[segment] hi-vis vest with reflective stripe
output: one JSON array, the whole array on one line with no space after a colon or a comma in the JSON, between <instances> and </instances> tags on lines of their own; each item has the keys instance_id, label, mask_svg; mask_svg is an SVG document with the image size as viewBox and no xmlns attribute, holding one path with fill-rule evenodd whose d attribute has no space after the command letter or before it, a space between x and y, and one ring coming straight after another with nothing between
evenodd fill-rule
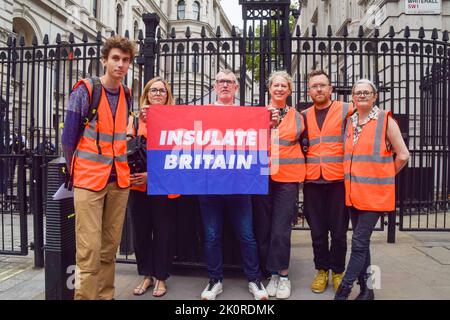
<instances>
[{"instance_id":1,"label":"hi-vis vest with reflective stripe","mask_svg":"<svg viewBox=\"0 0 450 320\"><path fill-rule=\"evenodd\" d=\"M381 110L377 120L370 120L363 128L355 145L353 145L353 140L354 128L349 118L346 129L344 146L345 148L344 165L345 175L346 205L355 207L360 210L371 211L395 211L395 167L392 152L387 149L386 144L386 135L388 119L391 113Z\"/></svg>"},{"instance_id":2,"label":"hi-vis vest with reflective stripe","mask_svg":"<svg viewBox=\"0 0 450 320\"><path fill-rule=\"evenodd\" d=\"M300 146L299 139L300 135L304 129L303 119L299 113L294 108L290 108L286 115L280 124L277 129L271 129L271 139L270 158L271 162L270 169L271 179L278 182L303 182L305 175L305 160Z\"/></svg>"},{"instance_id":3,"label":"hi-vis vest with reflective stripe","mask_svg":"<svg viewBox=\"0 0 450 320\"><path fill-rule=\"evenodd\" d=\"M305 110L308 128L309 147L306 158L306 180L318 180L321 176L328 181L344 180L343 159L343 137L346 120L352 109L352 105L348 103L344 103L340 101L333 101L325 119L321 131L318 127L316 117L315 107L313 106Z\"/></svg>"},{"instance_id":4,"label":"hi-vis vest with reflective stripe","mask_svg":"<svg viewBox=\"0 0 450 320\"><path fill-rule=\"evenodd\" d=\"M130 171L128 166L126 154L127 148L126 144L127 120L128 115L124 90L121 85L115 120L112 115L111 109L103 87L97 111L97 116L91 122L86 125L73 157L72 168L73 183L75 187L83 188L94 191L99 191L105 188L110 175L114 163L117 175L117 183L120 188L126 188L130 186ZM79 81L74 87L74 89L81 85L85 85L91 98L93 91L89 80L85 79Z\"/></svg>"}]
</instances>

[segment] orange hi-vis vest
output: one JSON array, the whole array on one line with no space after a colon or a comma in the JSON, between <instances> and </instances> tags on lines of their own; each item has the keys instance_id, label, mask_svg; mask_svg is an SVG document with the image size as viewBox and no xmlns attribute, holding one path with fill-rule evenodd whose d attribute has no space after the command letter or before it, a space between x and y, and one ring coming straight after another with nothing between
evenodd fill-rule
<instances>
[{"instance_id":1,"label":"orange hi-vis vest","mask_svg":"<svg viewBox=\"0 0 450 320\"><path fill-rule=\"evenodd\" d=\"M72 170L73 184L75 187L82 188L94 191L99 191L105 188L114 163L117 175L117 183L120 188L128 188L130 185L130 171L128 166L126 153L127 149L126 141L127 125L127 119L128 115L124 89L121 85L115 120L112 114L104 87L102 91L97 111L97 116L92 119L91 122L86 124L81 138L78 144L72 160ZM88 79L82 79L74 87L74 89L81 85L85 85L88 91L90 98L92 99L93 87Z\"/></svg>"},{"instance_id":2,"label":"orange hi-vis vest","mask_svg":"<svg viewBox=\"0 0 450 320\"><path fill-rule=\"evenodd\" d=\"M303 182L305 177L306 168L305 167L305 160L300 145L299 138L304 129L304 125L302 117L294 108L290 108L286 115L277 128L271 130L270 164L270 172L272 180L279 182Z\"/></svg>"},{"instance_id":3,"label":"orange hi-vis vest","mask_svg":"<svg viewBox=\"0 0 450 320\"><path fill-rule=\"evenodd\" d=\"M309 146L306 157L306 180L318 180L321 176L328 181L344 180L343 159L343 139L346 120L352 110L352 104L339 101L333 101L327 114L321 130L319 129L316 118L315 106L309 108L305 111L308 131Z\"/></svg>"},{"instance_id":4,"label":"orange hi-vis vest","mask_svg":"<svg viewBox=\"0 0 450 320\"><path fill-rule=\"evenodd\" d=\"M147 139L147 130L146 123L139 119L139 122L138 135L143 136ZM143 185L131 186L131 190L134 190L144 192L148 189L146 184ZM135 135L136 131L133 125L132 126L132 121L130 125L130 122L127 130L128 134L130 134ZM174 199L180 197L180 195L178 194L170 194L166 196L170 199Z\"/></svg>"},{"instance_id":5,"label":"orange hi-vis vest","mask_svg":"<svg viewBox=\"0 0 450 320\"><path fill-rule=\"evenodd\" d=\"M393 154L386 146L386 135L388 119L392 113L380 110L377 120L370 120L363 128L355 145L353 143L354 128L349 119L346 130L344 146L345 150L344 162L345 178L346 202L346 206L352 206L359 210L370 211L395 211L395 168Z\"/></svg>"}]
</instances>

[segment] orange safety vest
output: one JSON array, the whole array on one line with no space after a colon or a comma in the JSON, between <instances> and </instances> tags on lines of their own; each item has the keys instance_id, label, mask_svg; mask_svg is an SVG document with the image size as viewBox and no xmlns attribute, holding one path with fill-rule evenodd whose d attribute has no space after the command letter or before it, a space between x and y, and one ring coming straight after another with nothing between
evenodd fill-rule
<instances>
[{"instance_id":1,"label":"orange safety vest","mask_svg":"<svg viewBox=\"0 0 450 320\"><path fill-rule=\"evenodd\" d=\"M94 191L99 191L105 188L110 175L114 163L117 175L117 183L120 188L128 188L130 185L130 171L128 166L126 153L127 149L126 143L127 111L124 89L120 85L120 92L115 119L113 118L110 106L104 89L103 87L97 111L97 116L91 122L86 124L81 138L74 153L71 166L72 170L73 184L75 187L82 188ZM85 85L88 91L90 98L92 99L93 87L88 79L82 79L74 87L74 89L81 85Z\"/></svg>"},{"instance_id":2,"label":"orange safety vest","mask_svg":"<svg viewBox=\"0 0 450 320\"><path fill-rule=\"evenodd\" d=\"M333 101L327 114L321 130L318 127L316 118L315 107L313 106L309 108L305 111L308 131L309 146L306 157L306 180L318 180L321 176L328 181L344 180L343 159L343 138L345 125L347 117L352 113L352 104L339 101Z\"/></svg>"},{"instance_id":3,"label":"orange safety vest","mask_svg":"<svg viewBox=\"0 0 450 320\"><path fill-rule=\"evenodd\" d=\"M388 119L391 113L386 111L381 110L377 120L370 120L363 128L355 145L353 145L353 139L354 129L349 118L346 130L344 146L345 150L344 163L345 179L346 201L346 205L355 207L356 209L368 211L395 211L395 168L393 154L386 146L386 135Z\"/></svg>"},{"instance_id":4,"label":"orange safety vest","mask_svg":"<svg viewBox=\"0 0 450 320\"><path fill-rule=\"evenodd\" d=\"M147 139L147 130L146 123L144 123L140 118L139 121L138 135L143 136ZM132 186L131 187L132 191L133 190L144 192L147 190L147 186L145 183L144 185ZM134 135L136 131L133 125L133 123L129 124L128 129L128 133ZM179 197L182 195L176 194L170 194L166 196L170 199L174 199Z\"/></svg>"},{"instance_id":5,"label":"orange safety vest","mask_svg":"<svg viewBox=\"0 0 450 320\"><path fill-rule=\"evenodd\" d=\"M277 129L271 129L271 136L270 159L270 172L272 180L279 182L303 182L305 177L306 168L305 167L305 160L300 145L299 138L304 129L304 125L302 117L294 108L290 108L284 118L279 125Z\"/></svg>"}]
</instances>

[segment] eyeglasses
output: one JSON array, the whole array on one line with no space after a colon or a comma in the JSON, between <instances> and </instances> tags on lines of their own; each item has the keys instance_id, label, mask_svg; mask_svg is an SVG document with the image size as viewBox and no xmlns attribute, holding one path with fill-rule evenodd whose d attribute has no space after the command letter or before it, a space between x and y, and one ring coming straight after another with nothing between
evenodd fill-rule
<instances>
[{"instance_id":1,"label":"eyeglasses","mask_svg":"<svg viewBox=\"0 0 450 320\"><path fill-rule=\"evenodd\" d=\"M354 96L358 96L358 97L363 95L364 96L368 97L372 95L373 93L374 92L366 91L357 91L353 93Z\"/></svg>"},{"instance_id":2,"label":"eyeglasses","mask_svg":"<svg viewBox=\"0 0 450 320\"><path fill-rule=\"evenodd\" d=\"M156 95L159 91L160 95L164 95L167 94L167 90L163 88L159 89L155 88L151 88L149 91L149 93L153 94L151 95Z\"/></svg>"},{"instance_id":3,"label":"eyeglasses","mask_svg":"<svg viewBox=\"0 0 450 320\"><path fill-rule=\"evenodd\" d=\"M326 84L315 84L317 85L313 85L309 87L309 89L316 90L320 89L324 89L330 85Z\"/></svg>"},{"instance_id":4,"label":"eyeglasses","mask_svg":"<svg viewBox=\"0 0 450 320\"><path fill-rule=\"evenodd\" d=\"M230 86L236 82L234 80L230 80L222 79L220 80L216 80L217 84L222 85L220 86L224 86L225 84Z\"/></svg>"}]
</instances>

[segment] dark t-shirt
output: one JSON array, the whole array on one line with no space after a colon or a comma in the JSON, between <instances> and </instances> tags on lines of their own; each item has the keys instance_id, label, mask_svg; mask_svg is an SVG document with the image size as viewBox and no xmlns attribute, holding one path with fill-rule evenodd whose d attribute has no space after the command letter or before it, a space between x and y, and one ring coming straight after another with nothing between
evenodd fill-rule
<instances>
[{"instance_id":1,"label":"dark t-shirt","mask_svg":"<svg viewBox=\"0 0 450 320\"><path fill-rule=\"evenodd\" d=\"M331 106L330 104L330 106L324 109L319 109L315 108L315 112L317 121L317 124L320 130L322 130L322 127L328 112Z\"/></svg>"}]
</instances>

